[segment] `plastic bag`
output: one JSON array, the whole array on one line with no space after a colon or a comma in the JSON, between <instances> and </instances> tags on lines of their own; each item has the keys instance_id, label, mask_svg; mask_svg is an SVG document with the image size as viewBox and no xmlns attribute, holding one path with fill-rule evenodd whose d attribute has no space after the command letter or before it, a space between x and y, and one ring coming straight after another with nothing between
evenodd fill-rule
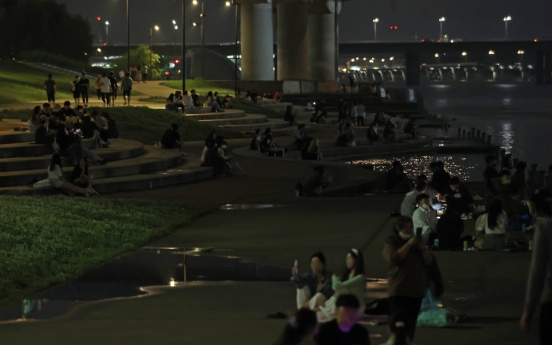
<instances>
[{"instance_id":1,"label":"plastic bag","mask_svg":"<svg viewBox=\"0 0 552 345\"><path fill-rule=\"evenodd\" d=\"M445 327L453 324L457 322L458 318L454 311L443 308L441 303L433 294L430 290L427 290L421 306L420 313L417 320L417 326L436 327Z\"/></svg>"}]
</instances>

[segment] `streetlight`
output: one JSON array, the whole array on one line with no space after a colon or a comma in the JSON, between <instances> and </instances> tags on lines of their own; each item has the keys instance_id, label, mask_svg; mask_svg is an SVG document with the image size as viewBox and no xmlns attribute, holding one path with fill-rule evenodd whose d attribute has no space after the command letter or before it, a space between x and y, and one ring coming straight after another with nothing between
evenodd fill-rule
<instances>
[{"instance_id":1,"label":"streetlight","mask_svg":"<svg viewBox=\"0 0 552 345\"><path fill-rule=\"evenodd\" d=\"M521 63L522 64L523 64L523 60L525 52L524 50L518 50L517 54L520 55Z\"/></svg>"},{"instance_id":2,"label":"streetlight","mask_svg":"<svg viewBox=\"0 0 552 345\"><path fill-rule=\"evenodd\" d=\"M440 56L437 52L435 55L435 58L437 58L437 63L440 63Z\"/></svg>"},{"instance_id":3,"label":"streetlight","mask_svg":"<svg viewBox=\"0 0 552 345\"><path fill-rule=\"evenodd\" d=\"M373 19L374 27L374 41L377 41L377 23L379 22L379 18L375 18Z\"/></svg>"},{"instance_id":4,"label":"streetlight","mask_svg":"<svg viewBox=\"0 0 552 345\"><path fill-rule=\"evenodd\" d=\"M505 39L508 40L508 22L512 20L512 17L511 16L507 16L506 18L505 16L503 20L505 24Z\"/></svg>"},{"instance_id":5,"label":"streetlight","mask_svg":"<svg viewBox=\"0 0 552 345\"><path fill-rule=\"evenodd\" d=\"M231 2L230 1L226 1L225 3L226 7L230 7L231 6Z\"/></svg>"},{"instance_id":6,"label":"streetlight","mask_svg":"<svg viewBox=\"0 0 552 345\"><path fill-rule=\"evenodd\" d=\"M462 52L462 56L464 56L465 60L466 63L467 61L467 54L468 56L467 52L463 51L465 52Z\"/></svg>"},{"instance_id":7,"label":"streetlight","mask_svg":"<svg viewBox=\"0 0 552 345\"><path fill-rule=\"evenodd\" d=\"M173 40L174 54L176 57L176 34L178 27L176 24L176 20L173 20L172 22L174 30Z\"/></svg>"},{"instance_id":8,"label":"streetlight","mask_svg":"<svg viewBox=\"0 0 552 345\"><path fill-rule=\"evenodd\" d=\"M445 17L441 17L440 19L439 17L440 27L440 34L439 39L442 40L443 36L443 22L445 22Z\"/></svg>"},{"instance_id":9,"label":"streetlight","mask_svg":"<svg viewBox=\"0 0 552 345\"><path fill-rule=\"evenodd\" d=\"M97 48L96 52L96 56L98 56L98 53L101 53L101 48Z\"/></svg>"},{"instance_id":10,"label":"streetlight","mask_svg":"<svg viewBox=\"0 0 552 345\"><path fill-rule=\"evenodd\" d=\"M108 37L108 32L109 22L107 21L105 22L106 34L106 45L109 41L108 39L109 35Z\"/></svg>"},{"instance_id":11,"label":"streetlight","mask_svg":"<svg viewBox=\"0 0 552 345\"><path fill-rule=\"evenodd\" d=\"M200 13L201 21L201 78L205 80L205 21L204 2L201 2L201 15ZM198 4L198 0L193 0L193 4L196 5ZM196 25L194 22L194 26Z\"/></svg>"},{"instance_id":12,"label":"streetlight","mask_svg":"<svg viewBox=\"0 0 552 345\"><path fill-rule=\"evenodd\" d=\"M490 50L488 54L491 56L492 64L494 64L494 58L495 52L494 50Z\"/></svg>"},{"instance_id":13,"label":"streetlight","mask_svg":"<svg viewBox=\"0 0 552 345\"><path fill-rule=\"evenodd\" d=\"M149 64L149 68L150 80L152 80L152 74L153 70L152 65L152 47L153 35L153 31L159 31L159 26L156 25L152 28L150 28L150 49Z\"/></svg>"}]
</instances>

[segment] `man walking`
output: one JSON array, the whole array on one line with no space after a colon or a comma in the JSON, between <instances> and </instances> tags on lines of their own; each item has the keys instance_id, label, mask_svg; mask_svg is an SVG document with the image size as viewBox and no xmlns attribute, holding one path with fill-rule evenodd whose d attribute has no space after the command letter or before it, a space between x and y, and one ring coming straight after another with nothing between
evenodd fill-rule
<instances>
[{"instance_id":1,"label":"man walking","mask_svg":"<svg viewBox=\"0 0 552 345\"><path fill-rule=\"evenodd\" d=\"M124 105L129 105L130 107L131 93L132 88L133 84L133 80L130 77L130 73L126 72L124 77L121 82L121 87L123 91Z\"/></svg>"},{"instance_id":2,"label":"man walking","mask_svg":"<svg viewBox=\"0 0 552 345\"><path fill-rule=\"evenodd\" d=\"M52 74L48 74L48 78L45 82L44 84L44 88L46 91L48 102L50 103L51 107L53 107L55 103L55 95L57 91L56 83L55 82L52 78Z\"/></svg>"},{"instance_id":3,"label":"man walking","mask_svg":"<svg viewBox=\"0 0 552 345\"><path fill-rule=\"evenodd\" d=\"M80 89L81 94L83 102L83 106L86 107L88 106L88 92L90 84L89 80L90 79L86 78L86 73L82 71L82 76L78 82L78 86Z\"/></svg>"},{"instance_id":4,"label":"man walking","mask_svg":"<svg viewBox=\"0 0 552 345\"><path fill-rule=\"evenodd\" d=\"M106 73L103 73L102 78L100 82L101 88L102 98L103 104L104 102L104 107L109 107L110 103L111 87L111 82L108 78Z\"/></svg>"},{"instance_id":5,"label":"man walking","mask_svg":"<svg viewBox=\"0 0 552 345\"><path fill-rule=\"evenodd\" d=\"M142 69L142 77L143 83L146 83L147 78L148 74L148 66L146 65L144 65Z\"/></svg>"},{"instance_id":6,"label":"man walking","mask_svg":"<svg viewBox=\"0 0 552 345\"><path fill-rule=\"evenodd\" d=\"M117 96L118 86L116 78L114 76L114 72L112 71L111 70L109 78L111 89L111 105L113 108L115 104L114 103L116 99Z\"/></svg>"}]
</instances>

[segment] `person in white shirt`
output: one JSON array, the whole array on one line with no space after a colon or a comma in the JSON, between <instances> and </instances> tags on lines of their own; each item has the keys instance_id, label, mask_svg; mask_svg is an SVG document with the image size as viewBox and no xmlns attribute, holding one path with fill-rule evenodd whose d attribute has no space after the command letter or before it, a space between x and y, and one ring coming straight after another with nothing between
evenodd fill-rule
<instances>
[{"instance_id":1,"label":"person in white shirt","mask_svg":"<svg viewBox=\"0 0 552 345\"><path fill-rule=\"evenodd\" d=\"M422 228L422 238L424 243L428 243L430 233L435 231L437 223L437 215L436 211L432 208L429 202L429 194L421 193L416 198L416 204L418 204L418 208L414 212L412 217L414 229Z\"/></svg>"},{"instance_id":2,"label":"person in white shirt","mask_svg":"<svg viewBox=\"0 0 552 345\"><path fill-rule=\"evenodd\" d=\"M501 201L496 198L489 207L488 213L482 215L477 219L476 226L476 239L474 243L474 247L480 250L495 250L504 249L506 241L505 235L508 222L508 218L506 213L503 209Z\"/></svg>"},{"instance_id":3,"label":"person in white shirt","mask_svg":"<svg viewBox=\"0 0 552 345\"><path fill-rule=\"evenodd\" d=\"M102 78L100 81L102 97L102 100L104 104L104 107L109 106L110 102L111 93L111 81L107 78L107 74L103 72Z\"/></svg>"},{"instance_id":4,"label":"person in white shirt","mask_svg":"<svg viewBox=\"0 0 552 345\"><path fill-rule=\"evenodd\" d=\"M51 162L48 168L48 179L51 185L55 188L66 190L70 191L75 193L82 194L88 197L90 191L86 188L81 188L69 182L67 182L63 175L62 170L62 166L61 159L60 155L56 153L52 157Z\"/></svg>"},{"instance_id":5,"label":"person in white shirt","mask_svg":"<svg viewBox=\"0 0 552 345\"><path fill-rule=\"evenodd\" d=\"M194 108L194 104L192 96L189 95L187 90L183 92L182 101L185 107L185 109L187 113L191 113Z\"/></svg>"},{"instance_id":6,"label":"person in white shirt","mask_svg":"<svg viewBox=\"0 0 552 345\"><path fill-rule=\"evenodd\" d=\"M427 187L427 183L423 181L417 181L415 189L414 189L406 194L401 205L401 215L405 216L412 217L416 208L416 197L421 194L425 193Z\"/></svg>"}]
</instances>

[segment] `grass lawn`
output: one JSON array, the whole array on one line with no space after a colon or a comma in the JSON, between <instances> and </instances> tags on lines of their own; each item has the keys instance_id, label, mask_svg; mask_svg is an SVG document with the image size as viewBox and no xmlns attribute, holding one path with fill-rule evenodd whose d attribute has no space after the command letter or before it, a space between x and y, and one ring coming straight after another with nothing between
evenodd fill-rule
<instances>
[{"instance_id":1,"label":"grass lawn","mask_svg":"<svg viewBox=\"0 0 552 345\"><path fill-rule=\"evenodd\" d=\"M190 223L194 219L209 211L171 203L125 199L48 197L26 197L0 196L0 201L3 209L0 229L0 306L16 302L38 290L76 278L87 270L124 252L132 250L144 245L154 238L169 234L176 227Z\"/></svg>"},{"instance_id":2,"label":"grass lawn","mask_svg":"<svg viewBox=\"0 0 552 345\"><path fill-rule=\"evenodd\" d=\"M9 103L15 103L46 100L46 94L43 86L47 76L48 72L8 60L0 60L0 103L4 104ZM73 100L70 88L70 83L75 77L54 74L53 78L56 82L58 91L56 97L60 100Z\"/></svg>"},{"instance_id":3,"label":"grass lawn","mask_svg":"<svg viewBox=\"0 0 552 345\"><path fill-rule=\"evenodd\" d=\"M220 96L232 95L234 94L234 90L230 88L222 88L213 83L203 80L194 80L190 79L186 81L186 86L187 90L195 89L198 94L204 98L206 97L209 91L218 92ZM168 81L160 84L174 89L181 90L182 88L182 80L174 80L172 81Z\"/></svg>"},{"instance_id":4,"label":"grass lawn","mask_svg":"<svg viewBox=\"0 0 552 345\"><path fill-rule=\"evenodd\" d=\"M94 109L100 112L106 111L116 122L120 138L135 140L147 145L151 145L160 140L165 131L169 128L172 122L179 124L179 133L184 141L189 141L204 140L210 132L214 131L227 139L242 138L243 134L239 132L223 129L164 110L152 109L145 107L127 107L105 108L94 108L92 107L87 110L91 113ZM0 119L19 119L27 121L31 110L5 110L0 112Z\"/></svg>"}]
</instances>

